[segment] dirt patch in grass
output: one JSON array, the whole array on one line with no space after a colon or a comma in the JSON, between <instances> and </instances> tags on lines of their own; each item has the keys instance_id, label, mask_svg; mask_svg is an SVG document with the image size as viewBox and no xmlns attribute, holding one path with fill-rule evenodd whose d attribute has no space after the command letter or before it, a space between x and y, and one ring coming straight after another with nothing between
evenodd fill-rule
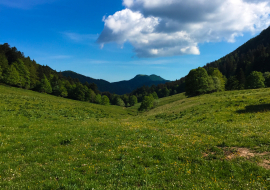
<instances>
[{"instance_id":1,"label":"dirt patch in grass","mask_svg":"<svg viewBox=\"0 0 270 190\"><path fill-rule=\"evenodd\" d=\"M256 156L263 156L270 155L270 152L259 153L255 153L250 150L251 149L245 148L239 148L233 147L228 150L224 150L226 151L224 152L226 157L226 159L230 160L234 159L238 157L243 157L249 159Z\"/></svg>"},{"instance_id":2,"label":"dirt patch in grass","mask_svg":"<svg viewBox=\"0 0 270 190\"><path fill-rule=\"evenodd\" d=\"M232 148L225 147L223 148L218 148L221 149L224 153L225 157L227 160L231 160L235 159L239 157L244 157L242 158L250 159L257 156L257 157L270 156L270 152L256 153L251 151L250 149L246 148L230 147ZM270 160L264 159L263 158L262 162L258 163L258 165L268 170L270 170ZM217 154L215 152L212 152L208 153L203 153L203 157L206 157Z\"/></svg>"},{"instance_id":3,"label":"dirt patch in grass","mask_svg":"<svg viewBox=\"0 0 270 190\"><path fill-rule=\"evenodd\" d=\"M260 166L268 170L270 170L270 161L268 160L263 160L263 162L258 164L260 165L258 166Z\"/></svg>"},{"instance_id":4,"label":"dirt patch in grass","mask_svg":"<svg viewBox=\"0 0 270 190\"><path fill-rule=\"evenodd\" d=\"M243 157L248 159L255 156L255 154L251 152L248 148L235 148L235 147L228 150L225 150L225 153L226 159L230 160L234 159L238 157Z\"/></svg>"}]
</instances>

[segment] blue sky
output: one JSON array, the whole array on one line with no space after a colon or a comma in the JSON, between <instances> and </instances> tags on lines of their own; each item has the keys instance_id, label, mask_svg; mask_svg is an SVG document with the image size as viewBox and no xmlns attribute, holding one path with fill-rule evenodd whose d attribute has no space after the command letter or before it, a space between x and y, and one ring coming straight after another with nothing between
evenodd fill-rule
<instances>
[{"instance_id":1,"label":"blue sky","mask_svg":"<svg viewBox=\"0 0 270 190\"><path fill-rule=\"evenodd\" d=\"M1 0L0 5L0 44L8 43L39 63L43 65L47 65L58 71L71 70L96 79L104 79L111 82L130 79L139 74L156 74L168 80L175 80L187 75L190 70L204 65L209 62L216 60L231 52L257 34L269 25L269 8L268 4L261 5L253 10L254 4L249 5L252 0L236 0L251 9L249 14L264 12L266 16L259 16L261 23L255 26L258 20L251 18L245 24L239 15L234 15L229 22L235 21L234 26L237 22L242 23L243 27L232 29L232 26L226 28L216 25L222 21L206 20L202 21L197 18L192 18L186 13L182 15L172 15L169 6L162 4L160 0L156 0L154 8L148 5L149 0L101 0L97 1L67 0L19 0ZM177 23L173 29L162 27L161 21L167 26L173 23ZM170 15L160 11L159 6L167 8ZM154 29L142 33L142 28L150 26ZM197 33L192 28L196 20L196 28L201 24ZM215 15L215 18L220 18L223 22L222 15ZM208 37L202 34L208 30ZM226 7L240 6L227 4ZM152 39L145 44L144 39ZM178 7L179 2L172 0ZM190 12L191 13L197 7L193 7ZM137 34L133 32L141 29ZM205 18L201 14L199 18ZM180 34L181 30L186 32ZM206 5L208 0L204 0ZM217 7L222 7L219 3ZM181 24L178 18L181 18ZM177 39L173 38L178 35Z\"/></svg>"}]
</instances>

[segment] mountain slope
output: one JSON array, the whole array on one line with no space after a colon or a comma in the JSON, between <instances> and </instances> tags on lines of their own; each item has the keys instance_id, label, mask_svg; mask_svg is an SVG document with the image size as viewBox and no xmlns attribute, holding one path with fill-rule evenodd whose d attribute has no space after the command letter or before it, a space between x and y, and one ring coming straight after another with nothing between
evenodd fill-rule
<instances>
[{"instance_id":1,"label":"mountain slope","mask_svg":"<svg viewBox=\"0 0 270 190\"><path fill-rule=\"evenodd\" d=\"M239 74L241 68L247 77L252 71L256 71L265 72L270 71L270 27L263 31L257 36L251 39L231 53L216 61L206 64L205 68L211 67L215 67L219 69L222 73L228 77Z\"/></svg>"},{"instance_id":2,"label":"mountain slope","mask_svg":"<svg viewBox=\"0 0 270 190\"><path fill-rule=\"evenodd\" d=\"M151 76L145 75L138 75L131 79L126 81L122 81L111 83L107 81L99 79L95 79L76 73L72 71L66 71L62 72L62 75L68 77L80 79L78 80L83 83L87 82L90 83L95 83L98 87L98 89L102 92L109 91L107 92L118 94L120 95L129 93L138 88L144 86L149 86L161 84L164 84L171 81L169 81L164 79L159 76L155 75L149 75Z\"/></svg>"}]
</instances>

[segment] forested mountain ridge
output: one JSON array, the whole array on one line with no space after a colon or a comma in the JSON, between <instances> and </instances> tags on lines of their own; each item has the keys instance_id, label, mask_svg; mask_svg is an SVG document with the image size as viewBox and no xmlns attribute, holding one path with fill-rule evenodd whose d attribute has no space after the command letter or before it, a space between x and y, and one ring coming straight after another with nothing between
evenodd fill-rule
<instances>
[{"instance_id":1,"label":"forested mountain ridge","mask_svg":"<svg viewBox=\"0 0 270 190\"><path fill-rule=\"evenodd\" d=\"M250 75L255 73L251 72L260 72L254 75L259 75L263 72L263 76L257 76L264 81L266 87L270 87L270 27L261 32L259 35L251 39L231 53L227 55L216 61L206 64L203 68L210 74L213 68L217 68L226 78L225 80L226 90L235 90L247 88L251 88L250 83ZM142 87L137 89L130 94L135 95L139 98L150 94L156 91L159 96L164 97L164 95L167 90L169 91L169 95L173 95L177 93L181 93L186 91L187 87L186 80L188 75L178 80L155 86L150 87ZM163 92L165 93L158 93Z\"/></svg>"},{"instance_id":2,"label":"forested mountain ridge","mask_svg":"<svg viewBox=\"0 0 270 190\"><path fill-rule=\"evenodd\" d=\"M64 76L69 77L70 77L74 79L78 79L82 83L88 82L89 83L95 83L100 91L103 92L108 92L117 94L121 95L130 93L140 87L145 86L149 86L167 83L171 81L167 80L166 80L156 75L149 75L151 76L145 75L138 75L133 78L129 80L122 81L116 82L111 83L105 80L99 79L94 79L90 77L85 76L72 71L64 71L60 73Z\"/></svg>"},{"instance_id":3,"label":"forested mountain ridge","mask_svg":"<svg viewBox=\"0 0 270 190\"><path fill-rule=\"evenodd\" d=\"M72 99L106 105L133 106L137 102L147 103L150 107L154 106L153 101L155 99L169 96L184 92L189 96L193 96L226 90L248 89L270 87L270 27L256 37L250 40L231 53L216 61L206 64L203 68L193 69L187 76L175 81L167 81L158 76L154 75L149 76L145 75L139 75L128 81L122 81L114 83L110 83L104 80L98 80L75 73L70 71L66 72L57 72L49 67L40 65L29 57L25 57L23 53L17 50L16 47L11 47L6 43L0 46L0 83L22 88L29 89L44 93L65 97Z\"/></svg>"},{"instance_id":4,"label":"forested mountain ridge","mask_svg":"<svg viewBox=\"0 0 270 190\"><path fill-rule=\"evenodd\" d=\"M218 68L222 73L224 75L228 78L235 75L239 75L241 68L246 76L249 75L253 71L266 72L270 71L270 27L261 32L258 36L254 37L231 53L216 61L209 63L204 66L206 69L210 67Z\"/></svg>"}]
</instances>

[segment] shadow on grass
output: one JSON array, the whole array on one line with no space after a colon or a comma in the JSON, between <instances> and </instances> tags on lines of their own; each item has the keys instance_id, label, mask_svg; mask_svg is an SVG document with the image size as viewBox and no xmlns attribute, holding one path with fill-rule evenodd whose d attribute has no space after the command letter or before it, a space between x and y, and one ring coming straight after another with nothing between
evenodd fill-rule
<instances>
[{"instance_id":1,"label":"shadow on grass","mask_svg":"<svg viewBox=\"0 0 270 190\"><path fill-rule=\"evenodd\" d=\"M252 113L265 112L269 112L270 110L270 104L263 104L259 105L254 105L246 106L244 110L239 110L235 112L239 113Z\"/></svg>"}]
</instances>

